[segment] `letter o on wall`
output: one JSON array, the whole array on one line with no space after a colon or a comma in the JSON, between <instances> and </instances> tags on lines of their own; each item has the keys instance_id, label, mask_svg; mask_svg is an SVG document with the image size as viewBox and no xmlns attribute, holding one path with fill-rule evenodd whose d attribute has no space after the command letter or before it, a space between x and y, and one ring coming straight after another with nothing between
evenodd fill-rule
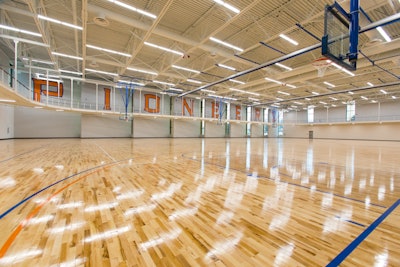
<instances>
[{"instance_id":1,"label":"letter o on wall","mask_svg":"<svg viewBox=\"0 0 400 267\"><path fill-rule=\"evenodd\" d=\"M159 113L160 111L160 97L153 94L146 94L144 95L145 99L145 104L144 111L151 113Z\"/></svg>"}]
</instances>

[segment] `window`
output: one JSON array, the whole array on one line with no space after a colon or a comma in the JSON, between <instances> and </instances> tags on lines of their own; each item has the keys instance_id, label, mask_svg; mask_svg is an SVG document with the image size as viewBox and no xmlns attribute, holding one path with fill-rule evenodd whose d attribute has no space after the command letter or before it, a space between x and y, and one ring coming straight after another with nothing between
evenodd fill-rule
<instances>
[{"instance_id":1,"label":"window","mask_svg":"<svg viewBox=\"0 0 400 267\"><path fill-rule=\"evenodd\" d=\"M314 121L314 106L308 106L307 111L308 119L308 123L313 123Z\"/></svg>"},{"instance_id":2,"label":"window","mask_svg":"<svg viewBox=\"0 0 400 267\"><path fill-rule=\"evenodd\" d=\"M346 114L346 121L354 121L355 119L355 101L351 101L347 103Z\"/></svg>"},{"instance_id":3,"label":"window","mask_svg":"<svg viewBox=\"0 0 400 267\"><path fill-rule=\"evenodd\" d=\"M264 108L264 112L263 119L264 122L268 122L268 108ZM265 124L263 126L263 134L264 136L268 136L268 126L269 125Z\"/></svg>"},{"instance_id":4,"label":"window","mask_svg":"<svg viewBox=\"0 0 400 267\"><path fill-rule=\"evenodd\" d=\"M251 123L250 125L251 117L251 113L252 109L249 105L246 109L246 119L248 123L246 125L246 134L247 136L251 136Z\"/></svg>"}]
</instances>

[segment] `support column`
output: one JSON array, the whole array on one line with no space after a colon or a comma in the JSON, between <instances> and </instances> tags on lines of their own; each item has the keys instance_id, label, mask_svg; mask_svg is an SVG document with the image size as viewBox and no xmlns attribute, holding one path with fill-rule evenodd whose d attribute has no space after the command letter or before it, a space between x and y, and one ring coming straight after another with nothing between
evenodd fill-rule
<instances>
[{"instance_id":1,"label":"support column","mask_svg":"<svg viewBox=\"0 0 400 267\"><path fill-rule=\"evenodd\" d=\"M18 50L18 45L19 41L15 40L14 41L15 52L14 59L14 82L13 86L14 90L17 90L17 68L18 70L17 66Z\"/></svg>"},{"instance_id":2,"label":"support column","mask_svg":"<svg viewBox=\"0 0 400 267\"><path fill-rule=\"evenodd\" d=\"M350 0L350 16L351 20L350 25L350 42L349 57L349 61L354 63L357 59L358 51L358 45L359 25L359 13L360 5L359 0Z\"/></svg>"}]
</instances>

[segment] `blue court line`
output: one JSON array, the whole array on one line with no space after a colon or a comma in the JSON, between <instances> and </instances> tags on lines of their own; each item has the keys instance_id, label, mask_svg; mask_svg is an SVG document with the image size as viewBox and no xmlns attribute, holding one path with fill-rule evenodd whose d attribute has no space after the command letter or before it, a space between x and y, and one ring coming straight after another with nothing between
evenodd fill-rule
<instances>
[{"instance_id":1,"label":"blue court line","mask_svg":"<svg viewBox=\"0 0 400 267\"><path fill-rule=\"evenodd\" d=\"M337 266L345 260L349 254L351 254L354 249L357 248L360 243L378 226L382 223L384 219L400 205L400 199L399 199L390 207L379 217L366 229L355 239L340 253L328 264L327 263L326 267L332 267Z\"/></svg>"},{"instance_id":2,"label":"blue court line","mask_svg":"<svg viewBox=\"0 0 400 267\"><path fill-rule=\"evenodd\" d=\"M2 160L0 160L0 163L2 163L13 159L23 155L26 154L27 154L40 149L46 146L48 146L48 143L47 145L43 145L39 147L33 149L19 154L9 158Z\"/></svg>"},{"instance_id":3,"label":"blue court line","mask_svg":"<svg viewBox=\"0 0 400 267\"><path fill-rule=\"evenodd\" d=\"M343 219L339 216L335 216L337 219L347 222L354 224L358 226L366 228L365 227L365 225L354 221L353 220Z\"/></svg>"},{"instance_id":4,"label":"blue court line","mask_svg":"<svg viewBox=\"0 0 400 267\"><path fill-rule=\"evenodd\" d=\"M0 219L2 219L11 212L18 207L27 201L44 191L66 180L76 176L93 170L98 169L102 167L106 167L112 165L125 161L130 160L128 159L118 161L107 164L97 166L81 171L64 178L53 183L43 188L27 197L16 204L0 215Z\"/></svg>"}]
</instances>

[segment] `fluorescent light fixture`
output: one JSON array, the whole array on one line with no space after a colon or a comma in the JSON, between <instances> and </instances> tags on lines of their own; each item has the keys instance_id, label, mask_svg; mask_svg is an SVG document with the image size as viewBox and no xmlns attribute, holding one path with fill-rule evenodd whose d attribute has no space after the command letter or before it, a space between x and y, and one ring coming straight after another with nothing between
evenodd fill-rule
<instances>
[{"instance_id":1,"label":"fluorescent light fixture","mask_svg":"<svg viewBox=\"0 0 400 267\"><path fill-rule=\"evenodd\" d=\"M229 88L229 90L234 91L235 91L248 94L257 96L261 96L260 95L259 93L249 92L244 90L233 88Z\"/></svg>"},{"instance_id":2,"label":"fluorescent light fixture","mask_svg":"<svg viewBox=\"0 0 400 267\"><path fill-rule=\"evenodd\" d=\"M187 79L188 82L190 82L198 84L202 84L203 83L197 80L191 79Z\"/></svg>"},{"instance_id":3,"label":"fluorescent light fixture","mask_svg":"<svg viewBox=\"0 0 400 267\"><path fill-rule=\"evenodd\" d=\"M295 101L292 103L294 103L298 105L303 105L303 103Z\"/></svg>"},{"instance_id":4,"label":"fluorescent light fixture","mask_svg":"<svg viewBox=\"0 0 400 267\"><path fill-rule=\"evenodd\" d=\"M371 103L377 103L377 101L375 100L371 100Z\"/></svg>"},{"instance_id":5,"label":"fluorescent light fixture","mask_svg":"<svg viewBox=\"0 0 400 267\"><path fill-rule=\"evenodd\" d=\"M36 59L30 59L31 62L41 63L43 64L52 65L56 64L54 62L42 60ZM23 60L30 60L27 58L23 58Z\"/></svg>"},{"instance_id":6,"label":"fluorescent light fixture","mask_svg":"<svg viewBox=\"0 0 400 267\"><path fill-rule=\"evenodd\" d=\"M347 92L352 95L355 93L351 91Z\"/></svg>"},{"instance_id":7,"label":"fluorescent light fixture","mask_svg":"<svg viewBox=\"0 0 400 267\"><path fill-rule=\"evenodd\" d=\"M285 40L291 43L292 43L292 44L297 46L298 44L298 42L294 40L283 34L278 35Z\"/></svg>"},{"instance_id":8,"label":"fluorescent light fixture","mask_svg":"<svg viewBox=\"0 0 400 267\"><path fill-rule=\"evenodd\" d=\"M211 94L217 93L215 91L206 89L201 89L200 91L208 93L213 93Z\"/></svg>"},{"instance_id":9,"label":"fluorescent light fixture","mask_svg":"<svg viewBox=\"0 0 400 267\"><path fill-rule=\"evenodd\" d=\"M142 73L154 75L158 75L158 73L150 71L133 68L129 67L126 69L133 71Z\"/></svg>"},{"instance_id":10,"label":"fluorescent light fixture","mask_svg":"<svg viewBox=\"0 0 400 267\"><path fill-rule=\"evenodd\" d=\"M276 97L276 100L281 101L283 101L283 99L278 97Z\"/></svg>"},{"instance_id":11,"label":"fluorescent light fixture","mask_svg":"<svg viewBox=\"0 0 400 267\"><path fill-rule=\"evenodd\" d=\"M291 94L283 91L278 91L279 94L288 95L289 95Z\"/></svg>"},{"instance_id":12,"label":"fluorescent light fixture","mask_svg":"<svg viewBox=\"0 0 400 267\"><path fill-rule=\"evenodd\" d=\"M38 18L44 20L45 20L59 24L65 26L76 29L81 30L82 30L84 29L80 26L79 26L65 22L63 22L59 20L43 16L44 15L38 15Z\"/></svg>"},{"instance_id":13,"label":"fluorescent light fixture","mask_svg":"<svg viewBox=\"0 0 400 267\"><path fill-rule=\"evenodd\" d=\"M220 0L215 0L213 1L221 5L237 14L240 13L240 10L233 6L229 4L224 1Z\"/></svg>"},{"instance_id":14,"label":"fluorescent light fixture","mask_svg":"<svg viewBox=\"0 0 400 267\"><path fill-rule=\"evenodd\" d=\"M373 86L375 85L370 82L367 82L367 85L372 87Z\"/></svg>"},{"instance_id":15,"label":"fluorescent light fixture","mask_svg":"<svg viewBox=\"0 0 400 267\"><path fill-rule=\"evenodd\" d=\"M368 98L364 96L362 96L360 97L364 100L368 100Z\"/></svg>"},{"instance_id":16,"label":"fluorescent light fixture","mask_svg":"<svg viewBox=\"0 0 400 267\"><path fill-rule=\"evenodd\" d=\"M161 46L151 43L147 42L144 42L145 45L155 48L168 52L181 56L185 55L181 52L174 50Z\"/></svg>"},{"instance_id":17,"label":"fluorescent light fixture","mask_svg":"<svg viewBox=\"0 0 400 267\"><path fill-rule=\"evenodd\" d=\"M8 30L17 32L26 34L38 37L42 37L43 36L39 33L37 33L25 30L20 29L13 27L12 27L5 25L0 24L0 28Z\"/></svg>"},{"instance_id":18,"label":"fluorescent light fixture","mask_svg":"<svg viewBox=\"0 0 400 267\"><path fill-rule=\"evenodd\" d=\"M155 80L152 81L155 83L162 84L172 86L174 86L176 84L161 81Z\"/></svg>"},{"instance_id":19,"label":"fluorescent light fixture","mask_svg":"<svg viewBox=\"0 0 400 267\"><path fill-rule=\"evenodd\" d=\"M383 93L383 94L387 94L388 93L384 90L382 89L379 91Z\"/></svg>"},{"instance_id":20,"label":"fluorescent light fixture","mask_svg":"<svg viewBox=\"0 0 400 267\"><path fill-rule=\"evenodd\" d=\"M318 102L322 104L325 105L328 103L322 101Z\"/></svg>"},{"instance_id":21,"label":"fluorescent light fixture","mask_svg":"<svg viewBox=\"0 0 400 267\"><path fill-rule=\"evenodd\" d=\"M184 89L174 88L172 87L167 90L173 91L182 92L183 90Z\"/></svg>"},{"instance_id":22,"label":"fluorescent light fixture","mask_svg":"<svg viewBox=\"0 0 400 267\"><path fill-rule=\"evenodd\" d=\"M184 70L190 72L196 73L199 74L200 72L200 71L188 68L175 65L172 65L172 67L177 69Z\"/></svg>"},{"instance_id":23,"label":"fluorescent light fixture","mask_svg":"<svg viewBox=\"0 0 400 267\"><path fill-rule=\"evenodd\" d=\"M385 40L386 42L390 42L392 41L388 34L384 31L382 27L377 27L377 29L378 31Z\"/></svg>"},{"instance_id":24,"label":"fluorescent light fixture","mask_svg":"<svg viewBox=\"0 0 400 267\"><path fill-rule=\"evenodd\" d=\"M86 71L97 73L102 74L113 76L118 76L118 74L114 73L113 73L102 71L91 69L85 68Z\"/></svg>"},{"instance_id":25,"label":"fluorescent light fixture","mask_svg":"<svg viewBox=\"0 0 400 267\"><path fill-rule=\"evenodd\" d=\"M336 86L331 83L324 81L323 83L329 86L330 87L334 87Z\"/></svg>"},{"instance_id":26,"label":"fluorescent light fixture","mask_svg":"<svg viewBox=\"0 0 400 267\"><path fill-rule=\"evenodd\" d=\"M279 81L269 78L265 77L265 80L269 81L282 85L283 83Z\"/></svg>"},{"instance_id":27,"label":"fluorescent light fixture","mask_svg":"<svg viewBox=\"0 0 400 267\"><path fill-rule=\"evenodd\" d=\"M237 70L233 67L222 64L218 64L216 65L222 68L228 69L234 71L235 71Z\"/></svg>"},{"instance_id":28,"label":"fluorescent light fixture","mask_svg":"<svg viewBox=\"0 0 400 267\"><path fill-rule=\"evenodd\" d=\"M292 68L287 66L280 63L276 63L274 64L280 67L290 71L293 70Z\"/></svg>"},{"instance_id":29,"label":"fluorescent light fixture","mask_svg":"<svg viewBox=\"0 0 400 267\"><path fill-rule=\"evenodd\" d=\"M246 83L238 80L233 79L229 79L229 81L243 85Z\"/></svg>"},{"instance_id":30,"label":"fluorescent light fixture","mask_svg":"<svg viewBox=\"0 0 400 267\"><path fill-rule=\"evenodd\" d=\"M305 98L305 100L310 101L312 99L308 98Z\"/></svg>"},{"instance_id":31,"label":"fluorescent light fixture","mask_svg":"<svg viewBox=\"0 0 400 267\"><path fill-rule=\"evenodd\" d=\"M240 52L243 52L243 49L233 45L220 40L213 37L209 37L211 38L209 39L215 42L225 46L231 48Z\"/></svg>"},{"instance_id":32,"label":"fluorescent light fixture","mask_svg":"<svg viewBox=\"0 0 400 267\"><path fill-rule=\"evenodd\" d=\"M334 104L332 104L332 107L336 107L336 105Z\"/></svg>"},{"instance_id":33,"label":"fluorescent light fixture","mask_svg":"<svg viewBox=\"0 0 400 267\"><path fill-rule=\"evenodd\" d=\"M52 54L57 56L69 58L73 59L82 60L84 59L81 57L69 55L61 53L56 52L52 52Z\"/></svg>"},{"instance_id":34,"label":"fluorescent light fixture","mask_svg":"<svg viewBox=\"0 0 400 267\"><path fill-rule=\"evenodd\" d=\"M328 97L331 99L335 101L339 100L338 99L334 97Z\"/></svg>"},{"instance_id":35,"label":"fluorescent light fixture","mask_svg":"<svg viewBox=\"0 0 400 267\"><path fill-rule=\"evenodd\" d=\"M332 65L342 71L346 73L351 76L355 76L355 74L344 68L333 62L331 62L331 66Z\"/></svg>"},{"instance_id":36,"label":"fluorescent light fixture","mask_svg":"<svg viewBox=\"0 0 400 267\"><path fill-rule=\"evenodd\" d=\"M16 102L16 100L6 99L0 99L0 102L14 103Z\"/></svg>"},{"instance_id":37,"label":"fluorescent light fixture","mask_svg":"<svg viewBox=\"0 0 400 267\"><path fill-rule=\"evenodd\" d=\"M129 85L133 84L135 85L144 86L145 84L137 82L122 80L118 80L119 83L129 84Z\"/></svg>"},{"instance_id":38,"label":"fluorescent light fixture","mask_svg":"<svg viewBox=\"0 0 400 267\"><path fill-rule=\"evenodd\" d=\"M296 86L289 84L283 84L286 86L292 88L298 88Z\"/></svg>"},{"instance_id":39,"label":"fluorescent light fixture","mask_svg":"<svg viewBox=\"0 0 400 267\"><path fill-rule=\"evenodd\" d=\"M347 103L343 101L342 103L341 101L342 104L347 105Z\"/></svg>"},{"instance_id":40,"label":"fluorescent light fixture","mask_svg":"<svg viewBox=\"0 0 400 267\"><path fill-rule=\"evenodd\" d=\"M131 57L131 55L126 53L119 52L114 50L103 48L92 45L86 44L87 49L88 48L91 48L97 50L106 52L119 55L127 57Z\"/></svg>"},{"instance_id":41,"label":"fluorescent light fixture","mask_svg":"<svg viewBox=\"0 0 400 267\"><path fill-rule=\"evenodd\" d=\"M317 92L313 92L315 91L311 92L313 95L319 95L319 93Z\"/></svg>"},{"instance_id":42,"label":"fluorescent light fixture","mask_svg":"<svg viewBox=\"0 0 400 267\"><path fill-rule=\"evenodd\" d=\"M271 105L272 107L276 107L279 108L280 106L280 104L279 103L276 103Z\"/></svg>"},{"instance_id":43,"label":"fluorescent light fixture","mask_svg":"<svg viewBox=\"0 0 400 267\"><path fill-rule=\"evenodd\" d=\"M221 96L213 94L208 94L208 96L217 98L221 98L225 100L230 100L235 101L238 99L234 98Z\"/></svg>"},{"instance_id":44,"label":"fluorescent light fixture","mask_svg":"<svg viewBox=\"0 0 400 267\"><path fill-rule=\"evenodd\" d=\"M130 5L124 3L120 1L114 0L108 0L108 1L113 3L117 5L130 10L141 14L148 17L153 18L151 19L155 19L158 17L155 15L140 9L134 7Z\"/></svg>"},{"instance_id":45,"label":"fluorescent light fixture","mask_svg":"<svg viewBox=\"0 0 400 267\"><path fill-rule=\"evenodd\" d=\"M260 99L256 99L256 98L249 97L248 99L254 101L260 101Z\"/></svg>"},{"instance_id":46,"label":"fluorescent light fixture","mask_svg":"<svg viewBox=\"0 0 400 267\"><path fill-rule=\"evenodd\" d=\"M397 99L397 97L393 95L392 98L393 99Z\"/></svg>"},{"instance_id":47,"label":"fluorescent light fixture","mask_svg":"<svg viewBox=\"0 0 400 267\"><path fill-rule=\"evenodd\" d=\"M82 72L78 72L66 70L59 69L60 72L65 73L79 75L83 75L83 73Z\"/></svg>"}]
</instances>

